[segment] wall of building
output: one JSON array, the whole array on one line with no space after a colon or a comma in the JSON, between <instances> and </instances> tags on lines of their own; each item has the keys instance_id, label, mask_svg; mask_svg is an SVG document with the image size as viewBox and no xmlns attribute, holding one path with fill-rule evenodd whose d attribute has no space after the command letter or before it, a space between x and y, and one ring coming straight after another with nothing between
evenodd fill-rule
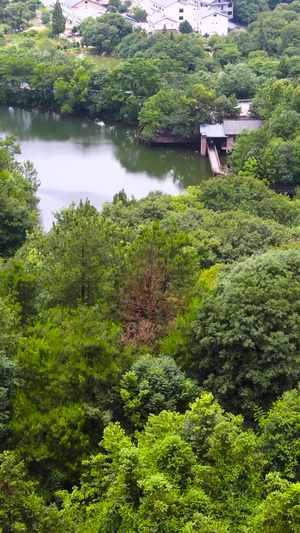
<instances>
[{"instance_id":1,"label":"wall of building","mask_svg":"<svg viewBox=\"0 0 300 533\"><path fill-rule=\"evenodd\" d=\"M236 137L232 135L227 137L227 143L226 150L227 152L231 150L232 150L234 144L235 138Z\"/></svg>"},{"instance_id":2,"label":"wall of building","mask_svg":"<svg viewBox=\"0 0 300 533\"><path fill-rule=\"evenodd\" d=\"M228 18L224 16L220 15L216 13L211 13L213 14L201 19L197 19L197 14L194 18L194 22L193 26L195 31L202 35L208 35L210 36L216 34L222 36L228 35Z\"/></svg>"},{"instance_id":3,"label":"wall of building","mask_svg":"<svg viewBox=\"0 0 300 533\"><path fill-rule=\"evenodd\" d=\"M211 2L211 7L215 9L217 9L221 12L225 14L231 18L233 17L233 2L231 2L227 0L213 0L212 4ZM205 0L201 0L204 1L205 3Z\"/></svg>"}]
</instances>

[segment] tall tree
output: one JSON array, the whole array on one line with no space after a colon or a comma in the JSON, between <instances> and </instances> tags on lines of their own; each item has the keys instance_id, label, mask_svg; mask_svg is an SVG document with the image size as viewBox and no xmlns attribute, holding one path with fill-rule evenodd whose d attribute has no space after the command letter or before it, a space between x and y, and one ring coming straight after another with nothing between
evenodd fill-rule
<instances>
[{"instance_id":1,"label":"tall tree","mask_svg":"<svg viewBox=\"0 0 300 533\"><path fill-rule=\"evenodd\" d=\"M177 311L181 307L189 288L193 284L196 266L196 254L189 236L177 231L177 227L172 227L166 230L161 230L159 222L155 222L151 227L143 227L135 240L128 248L123 285L120 291L119 299L120 307L120 314L125 324L124 340L130 343L134 342L149 345L164 332L169 320L174 319Z\"/></svg>"},{"instance_id":2,"label":"tall tree","mask_svg":"<svg viewBox=\"0 0 300 533\"><path fill-rule=\"evenodd\" d=\"M42 283L49 296L50 305L59 304L74 308L79 301L88 305L93 305L98 298L105 296L103 291L107 285L113 287L113 277L112 272L116 270L116 265L114 253L119 236L117 226L101 216L93 206L88 201L82 202L77 206L73 205L55 214L56 221L46 240L45 247L45 266L41 277Z\"/></svg>"},{"instance_id":3,"label":"tall tree","mask_svg":"<svg viewBox=\"0 0 300 533\"><path fill-rule=\"evenodd\" d=\"M64 32L65 28L66 19L63 15L62 8L60 3L59 0L56 0L56 2L53 9L52 16L52 31L53 35L59 35L59 34Z\"/></svg>"}]
</instances>

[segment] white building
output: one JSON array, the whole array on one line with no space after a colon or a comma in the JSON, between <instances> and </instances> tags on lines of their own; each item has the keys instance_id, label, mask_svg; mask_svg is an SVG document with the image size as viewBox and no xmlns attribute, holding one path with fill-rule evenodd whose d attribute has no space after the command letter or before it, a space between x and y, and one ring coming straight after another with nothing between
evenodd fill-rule
<instances>
[{"instance_id":1,"label":"white building","mask_svg":"<svg viewBox=\"0 0 300 533\"><path fill-rule=\"evenodd\" d=\"M165 29L169 30L169 31L178 29L178 21L174 18L169 17L167 16L163 13L156 13L156 14L149 17L148 18L149 31L152 33Z\"/></svg>"},{"instance_id":2,"label":"white building","mask_svg":"<svg viewBox=\"0 0 300 533\"><path fill-rule=\"evenodd\" d=\"M96 0L59 0L61 5L63 14L65 18L68 26L76 26L80 25L82 21L89 17L95 17L103 15L107 11L103 5L105 1L101 2ZM53 9L56 0L43 0L43 4L49 9Z\"/></svg>"},{"instance_id":3,"label":"white building","mask_svg":"<svg viewBox=\"0 0 300 533\"><path fill-rule=\"evenodd\" d=\"M204 36L218 35L223 36L227 35L228 31L228 17L224 13L204 7L203 7L194 12L194 20L191 24L195 32L196 32Z\"/></svg>"},{"instance_id":4,"label":"white building","mask_svg":"<svg viewBox=\"0 0 300 533\"><path fill-rule=\"evenodd\" d=\"M135 0L136 5L147 11L149 27L150 31L159 31L164 28L170 30L179 29L179 25L183 20L187 20L191 25L195 31L203 35L227 35L228 31L228 22L233 16L233 3L228 0Z\"/></svg>"},{"instance_id":5,"label":"white building","mask_svg":"<svg viewBox=\"0 0 300 533\"><path fill-rule=\"evenodd\" d=\"M211 6L199 7L199 0L140 0L148 5L148 10L144 4L143 9L146 9L149 15L148 20L150 32L160 31L165 28L168 30L178 30L181 22L187 20L191 25L194 31L204 36L218 35L225 36L228 32L228 24L229 18L225 13Z\"/></svg>"},{"instance_id":6,"label":"white building","mask_svg":"<svg viewBox=\"0 0 300 533\"><path fill-rule=\"evenodd\" d=\"M102 6L100 2L93 0L60 0L62 8L63 14L67 19L67 23L71 25L76 26L80 25L82 21L89 17L95 17L103 15L107 11Z\"/></svg>"},{"instance_id":7,"label":"white building","mask_svg":"<svg viewBox=\"0 0 300 533\"><path fill-rule=\"evenodd\" d=\"M205 7L209 7L214 10L218 11L228 16L229 20L233 18L233 1L225 0L187 0L189 4L193 4L200 8Z\"/></svg>"}]
</instances>

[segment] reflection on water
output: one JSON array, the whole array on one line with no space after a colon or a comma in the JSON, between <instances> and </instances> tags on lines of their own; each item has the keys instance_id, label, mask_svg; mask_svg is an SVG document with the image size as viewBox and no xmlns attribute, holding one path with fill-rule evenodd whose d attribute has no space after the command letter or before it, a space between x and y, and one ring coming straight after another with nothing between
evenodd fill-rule
<instances>
[{"instance_id":1,"label":"reflection on water","mask_svg":"<svg viewBox=\"0 0 300 533\"><path fill-rule=\"evenodd\" d=\"M190 148L178 147L150 147L137 142L136 128L117 124L107 124L79 117L63 117L53 113L36 110L25 110L14 108L0 107L0 136L12 133L18 136L22 150L22 159L34 161L41 183L39 194L41 199L42 221L45 228L49 228L53 219L52 213L74 200L89 198L98 209L104 201L110 201L115 193L124 188L127 194L140 198L147 195L150 191L157 190L176 195L189 185L193 185L210 176L210 168L207 160L200 157L197 147Z\"/></svg>"}]
</instances>

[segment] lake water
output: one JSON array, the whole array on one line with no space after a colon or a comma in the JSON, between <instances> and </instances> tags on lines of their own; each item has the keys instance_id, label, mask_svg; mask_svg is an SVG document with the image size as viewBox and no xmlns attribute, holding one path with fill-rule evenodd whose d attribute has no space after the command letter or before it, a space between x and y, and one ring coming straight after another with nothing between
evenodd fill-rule
<instances>
[{"instance_id":1,"label":"lake water","mask_svg":"<svg viewBox=\"0 0 300 533\"><path fill-rule=\"evenodd\" d=\"M138 199L145 196L151 191L157 190L174 195L179 194L189 185L198 184L211 175L208 160L201 157L197 148L173 147L151 147L138 143L136 129L124 125L99 122L78 117L62 117L58 115L37 110L25 110L14 108L0 107L0 137L13 133L18 137L22 151L21 160L33 160L41 184L39 191L41 215L41 222L46 229L50 228L53 218L53 213L72 202L88 198L100 210L104 201L110 201L117 192L124 189L128 196L132 195Z\"/></svg>"}]
</instances>

